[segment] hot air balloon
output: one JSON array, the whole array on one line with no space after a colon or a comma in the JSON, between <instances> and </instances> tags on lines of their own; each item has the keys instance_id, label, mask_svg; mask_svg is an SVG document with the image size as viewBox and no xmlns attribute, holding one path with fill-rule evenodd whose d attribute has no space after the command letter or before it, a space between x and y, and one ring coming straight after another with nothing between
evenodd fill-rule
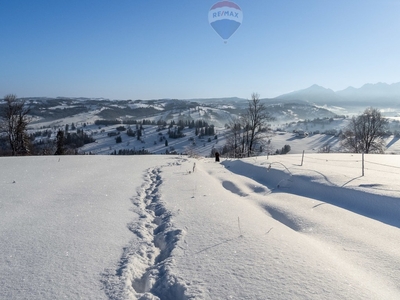
<instances>
[{"instance_id":1,"label":"hot air balloon","mask_svg":"<svg viewBox=\"0 0 400 300\"><path fill-rule=\"evenodd\" d=\"M243 18L243 14L241 8L236 4L232 2L228 1L221 1L213 5L210 10L208 16L210 24L217 33L224 40L225 44L227 41L239 27L241 25Z\"/></svg>"}]
</instances>

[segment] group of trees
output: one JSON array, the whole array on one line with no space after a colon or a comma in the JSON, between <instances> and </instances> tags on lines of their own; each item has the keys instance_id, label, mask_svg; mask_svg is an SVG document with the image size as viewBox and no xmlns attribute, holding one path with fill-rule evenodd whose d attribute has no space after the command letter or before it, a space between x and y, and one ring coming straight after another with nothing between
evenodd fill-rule
<instances>
[{"instance_id":1,"label":"group of trees","mask_svg":"<svg viewBox=\"0 0 400 300\"><path fill-rule=\"evenodd\" d=\"M106 126L110 126L119 124L134 125L139 125L137 124L146 125L153 125L166 126L167 122L162 120L158 120L158 121L143 119L144 120L129 119L125 119L124 121L116 119L100 119L102 120L97 120L95 121L95 125L102 126L100 125Z\"/></svg>"},{"instance_id":2,"label":"group of trees","mask_svg":"<svg viewBox=\"0 0 400 300\"><path fill-rule=\"evenodd\" d=\"M258 94L253 93L248 103L248 107L244 115L231 121L229 125L230 133L226 144L223 150L224 154L227 153L231 156L236 157L241 157L245 156L249 157L255 154L257 146L260 150L266 141L268 130L268 122L272 121L273 117L268 113L267 108L261 101Z\"/></svg>"},{"instance_id":3,"label":"group of trees","mask_svg":"<svg viewBox=\"0 0 400 300\"><path fill-rule=\"evenodd\" d=\"M58 129L56 136L55 141L51 141L47 143L40 153L46 155L50 155L52 154L57 155L74 154L78 154L77 149L81 147L86 144L94 142L95 140L94 138L88 135L81 129L77 129L76 132L69 132ZM35 146L39 148L40 144Z\"/></svg>"},{"instance_id":4,"label":"group of trees","mask_svg":"<svg viewBox=\"0 0 400 300\"><path fill-rule=\"evenodd\" d=\"M206 123L205 122L205 126L200 127L196 127L195 130L195 135L198 136L214 136L215 134L215 129L214 125L209 125Z\"/></svg>"},{"instance_id":5,"label":"group of trees","mask_svg":"<svg viewBox=\"0 0 400 300\"><path fill-rule=\"evenodd\" d=\"M291 146L289 145L285 145L285 146L280 149L281 150L277 149L275 153L276 154L286 154L290 152L291 148Z\"/></svg>"},{"instance_id":6,"label":"group of trees","mask_svg":"<svg viewBox=\"0 0 400 300\"><path fill-rule=\"evenodd\" d=\"M29 107L24 100L18 99L14 94L9 94L4 97L4 102L0 108L0 140L7 142L0 142L1 152L2 154L15 156L20 155L27 155L40 153L43 154L55 154L57 155L66 154L67 149L76 149L95 140L86 134L82 129L77 129L76 132L70 132L68 126L64 130L58 130L56 138L50 145L43 143L36 145L32 142L38 133L28 134L28 126L31 120ZM51 131L43 131L48 139L51 135ZM74 129L73 123L70 129ZM70 151L71 154L77 151Z\"/></svg>"},{"instance_id":7,"label":"group of trees","mask_svg":"<svg viewBox=\"0 0 400 300\"><path fill-rule=\"evenodd\" d=\"M114 155L143 155L150 154L148 150L144 149L139 150L131 149L120 149L119 151L115 150L109 154Z\"/></svg>"},{"instance_id":8,"label":"group of trees","mask_svg":"<svg viewBox=\"0 0 400 300\"><path fill-rule=\"evenodd\" d=\"M5 136L9 145L12 156L19 155L29 155L31 150L30 139L27 133L27 128L30 121L29 112L29 107L26 106L24 101L18 100L15 95L9 94L4 97L4 104L1 109L0 116L0 134Z\"/></svg>"},{"instance_id":9,"label":"group of trees","mask_svg":"<svg viewBox=\"0 0 400 300\"><path fill-rule=\"evenodd\" d=\"M172 139L174 139L181 138L185 136L183 132L182 133L183 128L180 126L176 126L176 127L168 129L168 137Z\"/></svg>"},{"instance_id":10,"label":"group of trees","mask_svg":"<svg viewBox=\"0 0 400 300\"><path fill-rule=\"evenodd\" d=\"M261 149L267 143L268 123L273 120L267 110L267 108L260 100L258 94L253 93L250 100L245 114L239 118L232 120L228 126L230 133L226 144L221 152L230 156L237 157L251 156L256 154L256 150ZM369 107L360 115L352 117L349 123L344 129L340 137L342 150L346 152L359 153L383 153L385 149L385 143L384 139L388 123L387 119L383 117L381 113L378 109ZM288 153L291 150L289 145L285 145L281 150L277 150L277 153L282 154Z\"/></svg>"}]
</instances>

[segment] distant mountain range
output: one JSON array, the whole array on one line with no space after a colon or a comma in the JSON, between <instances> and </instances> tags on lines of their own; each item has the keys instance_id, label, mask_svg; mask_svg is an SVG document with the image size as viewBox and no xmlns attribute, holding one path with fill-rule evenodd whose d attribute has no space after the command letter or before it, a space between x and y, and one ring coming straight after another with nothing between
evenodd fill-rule
<instances>
[{"instance_id":1,"label":"distant mountain range","mask_svg":"<svg viewBox=\"0 0 400 300\"><path fill-rule=\"evenodd\" d=\"M281 95L275 98L268 100L279 101L304 101L315 104L326 104L330 105L346 103L348 105L354 104L355 105L359 104L368 105L400 105L400 82L398 83L388 84L384 83L366 84L359 88L349 87L343 90L335 92L334 91L315 84L305 89Z\"/></svg>"},{"instance_id":2,"label":"distant mountain range","mask_svg":"<svg viewBox=\"0 0 400 300\"><path fill-rule=\"evenodd\" d=\"M248 107L248 99L234 97L184 100L172 99L144 100L112 100L101 98L77 98L59 97L55 98L37 97L24 98L30 107L30 113L33 118L32 126L60 126L60 124L85 123L92 123L98 120L118 120L122 122L131 123L142 120L158 122L185 121L202 120L217 127L222 128L232 120L239 117L245 113ZM385 116L395 117L400 116L400 83L390 84L379 83L375 84L366 84L360 88L349 87L341 91L334 91L318 85L313 85L305 89L278 96L274 98L262 99L263 103L267 106L268 111L275 120L274 124L289 126L288 124L302 120L329 119L339 116L349 116L360 113L369 106L375 107L385 111ZM0 100L0 110L5 101Z\"/></svg>"},{"instance_id":3,"label":"distant mountain range","mask_svg":"<svg viewBox=\"0 0 400 300\"><path fill-rule=\"evenodd\" d=\"M381 106L383 105L400 106L400 82L391 84L383 83L372 84L368 83L359 88L350 87L336 92L331 89L315 84L305 89L300 90L281 95L274 98L267 98L261 99L269 104L290 103L300 103L305 104L318 105L367 106ZM236 106L242 106L247 107L247 99L235 97L226 97L222 98L204 98L180 99L184 101L195 102L210 105L232 104ZM24 97L25 100L45 102L44 101L64 100L89 101L110 101L109 99L103 98L77 97ZM179 99L154 99L155 100L133 100L136 101L171 101ZM134 101L132 100L111 100L114 101ZM3 102L0 97L0 104Z\"/></svg>"}]
</instances>

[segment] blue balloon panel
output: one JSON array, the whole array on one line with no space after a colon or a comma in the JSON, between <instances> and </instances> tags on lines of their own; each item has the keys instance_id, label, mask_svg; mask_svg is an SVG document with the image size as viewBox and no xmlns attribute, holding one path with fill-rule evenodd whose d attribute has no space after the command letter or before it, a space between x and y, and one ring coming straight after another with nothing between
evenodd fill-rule
<instances>
[{"instance_id":1,"label":"blue balloon panel","mask_svg":"<svg viewBox=\"0 0 400 300\"><path fill-rule=\"evenodd\" d=\"M220 35L222 39L226 40L230 38L233 34L239 27L241 24L238 22L231 20L220 20L212 23L211 24L211 25L216 32Z\"/></svg>"}]
</instances>

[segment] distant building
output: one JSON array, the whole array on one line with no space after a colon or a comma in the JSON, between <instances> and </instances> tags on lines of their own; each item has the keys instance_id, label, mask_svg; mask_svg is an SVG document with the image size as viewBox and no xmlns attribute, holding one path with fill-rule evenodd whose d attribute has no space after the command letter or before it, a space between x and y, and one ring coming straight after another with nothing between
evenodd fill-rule
<instances>
[{"instance_id":1,"label":"distant building","mask_svg":"<svg viewBox=\"0 0 400 300\"><path fill-rule=\"evenodd\" d=\"M299 130L296 132L296 136L298 137L302 137L302 138L310 136L309 135L309 133L305 131L301 130Z\"/></svg>"}]
</instances>

